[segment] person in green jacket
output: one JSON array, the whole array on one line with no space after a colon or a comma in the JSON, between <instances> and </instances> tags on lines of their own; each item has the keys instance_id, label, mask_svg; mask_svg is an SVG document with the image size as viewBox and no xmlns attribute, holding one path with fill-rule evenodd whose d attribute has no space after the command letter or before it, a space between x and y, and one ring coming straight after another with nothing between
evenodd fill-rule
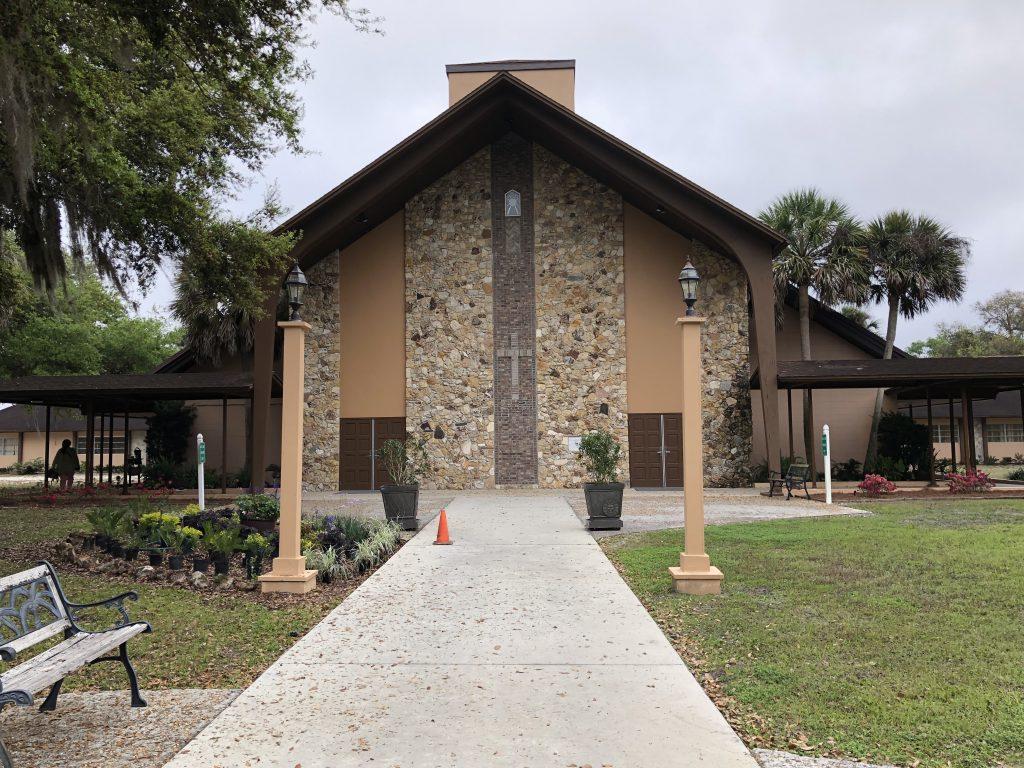
<instances>
[{"instance_id":1,"label":"person in green jacket","mask_svg":"<svg viewBox=\"0 0 1024 768\"><path fill-rule=\"evenodd\" d=\"M76 451L72 448L70 440L66 439L62 442L62 446L57 452L52 463L52 469L60 478L60 490L69 490L73 484L75 472L79 471L80 467L80 462Z\"/></svg>"}]
</instances>

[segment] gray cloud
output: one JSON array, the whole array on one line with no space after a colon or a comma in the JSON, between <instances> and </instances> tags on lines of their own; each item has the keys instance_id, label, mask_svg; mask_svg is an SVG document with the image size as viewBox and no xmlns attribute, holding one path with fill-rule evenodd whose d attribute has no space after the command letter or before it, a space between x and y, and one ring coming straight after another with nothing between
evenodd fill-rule
<instances>
[{"instance_id":1,"label":"gray cloud","mask_svg":"<svg viewBox=\"0 0 1024 768\"><path fill-rule=\"evenodd\" d=\"M791 187L813 185L844 200L864 219L898 206L931 214L973 241L968 300L959 307L940 307L912 322L901 321L900 344L928 335L937 321L970 316L970 303L1003 288L1024 288L1024 88L1024 4L1013 2L631 2L485 2L366 0L372 11L386 17L384 37L360 35L335 16L322 16L309 34L317 45L307 55L316 75L299 89L306 105L304 127L309 156L277 155L229 207L243 213L258 205L267 183L277 181L284 201L293 211L306 205L446 108L445 63L508 58L577 58L577 112L744 209L754 214L775 196ZM166 304L170 291L163 283L145 304Z\"/></svg>"}]
</instances>

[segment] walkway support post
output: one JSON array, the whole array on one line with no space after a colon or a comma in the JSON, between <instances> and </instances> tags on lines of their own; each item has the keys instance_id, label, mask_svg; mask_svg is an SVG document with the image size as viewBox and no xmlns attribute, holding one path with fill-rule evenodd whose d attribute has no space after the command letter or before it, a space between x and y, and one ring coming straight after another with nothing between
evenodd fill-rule
<instances>
[{"instance_id":1,"label":"walkway support post","mask_svg":"<svg viewBox=\"0 0 1024 768\"><path fill-rule=\"evenodd\" d=\"M700 317L688 316L676 320L682 331L682 348L683 374L682 378L683 410L682 414L684 505L685 528L684 533L684 552L680 553L679 566L668 568L676 592L699 595L720 593L723 574L718 568L711 565L709 556L705 553L704 530L702 407L701 381L702 375L701 346L701 329L706 319Z\"/></svg>"},{"instance_id":2,"label":"walkway support post","mask_svg":"<svg viewBox=\"0 0 1024 768\"><path fill-rule=\"evenodd\" d=\"M86 408L86 455L85 478L85 486L91 486L94 484L94 464L95 430L95 409L93 401L88 401Z\"/></svg>"},{"instance_id":3,"label":"walkway support post","mask_svg":"<svg viewBox=\"0 0 1024 768\"><path fill-rule=\"evenodd\" d=\"M280 504L281 508L280 523L279 554L274 560L271 572L260 577L262 592L307 593L316 587L316 570L307 570L300 546L302 471L304 365L305 336L312 326L301 320L290 320L277 323L284 331Z\"/></svg>"},{"instance_id":4,"label":"walkway support post","mask_svg":"<svg viewBox=\"0 0 1024 768\"><path fill-rule=\"evenodd\" d=\"M50 483L50 450L51 416L51 406L47 404L45 412L45 432L44 455L44 489L48 491Z\"/></svg>"},{"instance_id":5,"label":"walkway support post","mask_svg":"<svg viewBox=\"0 0 1024 768\"><path fill-rule=\"evenodd\" d=\"M929 480L928 487L936 487L938 484L936 480L935 471L934 449L933 446L934 434L932 402L931 391L926 389L927 407L927 422L929 438L929 446L931 451L928 457L929 465Z\"/></svg>"},{"instance_id":6,"label":"walkway support post","mask_svg":"<svg viewBox=\"0 0 1024 768\"><path fill-rule=\"evenodd\" d=\"M122 481L122 495L126 495L128 492L130 469L129 461L130 455L129 412L125 411L124 416L123 462Z\"/></svg>"},{"instance_id":7,"label":"walkway support post","mask_svg":"<svg viewBox=\"0 0 1024 768\"><path fill-rule=\"evenodd\" d=\"M951 454L951 472L956 474L957 470L956 435L956 422L954 414L954 401L952 396L948 397L949 419L950 446Z\"/></svg>"}]
</instances>

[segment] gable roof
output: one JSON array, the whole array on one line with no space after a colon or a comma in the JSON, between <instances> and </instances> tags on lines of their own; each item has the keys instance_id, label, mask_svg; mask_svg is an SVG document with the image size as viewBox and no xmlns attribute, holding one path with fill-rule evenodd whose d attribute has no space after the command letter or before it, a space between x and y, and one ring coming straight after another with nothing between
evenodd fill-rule
<instances>
[{"instance_id":1,"label":"gable roof","mask_svg":"<svg viewBox=\"0 0 1024 768\"><path fill-rule=\"evenodd\" d=\"M873 357L880 359L884 356L885 339L811 296L810 300L811 320ZM799 297L797 289L791 285L788 290L785 298L786 306L799 310ZM893 347L893 359L902 359L912 357L901 348Z\"/></svg>"},{"instance_id":2,"label":"gable roof","mask_svg":"<svg viewBox=\"0 0 1024 768\"><path fill-rule=\"evenodd\" d=\"M491 142L511 131L538 143L622 195L626 201L687 236L696 238L730 256L733 251L719 233L736 231L770 246L765 252L774 252L786 243L783 237L765 224L594 125L507 72L500 72L380 157L280 225L277 232L301 230L303 235L292 252L303 267L308 267L333 250L347 246L404 207L407 200Z\"/></svg>"}]
</instances>

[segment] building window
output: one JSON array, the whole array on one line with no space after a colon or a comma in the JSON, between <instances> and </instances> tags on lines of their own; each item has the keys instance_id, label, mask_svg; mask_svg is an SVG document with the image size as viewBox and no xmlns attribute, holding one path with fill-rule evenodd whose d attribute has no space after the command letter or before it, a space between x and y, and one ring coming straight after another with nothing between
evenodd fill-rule
<instances>
[{"instance_id":1,"label":"building window","mask_svg":"<svg viewBox=\"0 0 1024 768\"><path fill-rule=\"evenodd\" d=\"M991 443L1020 442L1024 442L1024 426L1019 423L988 423L986 426L986 440Z\"/></svg>"},{"instance_id":2,"label":"building window","mask_svg":"<svg viewBox=\"0 0 1024 768\"><path fill-rule=\"evenodd\" d=\"M18 441L18 437L0 437L0 456L17 456Z\"/></svg>"},{"instance_id":3,"label":"building window","mask_svg":"<svg viewBox=\"0 0 1024 768\"><path fill-rule=\"evenodd\" d=\"M108 436L104 436L102 443L98 435L94 439L94 454L108 454L112 448L114 454L119 455L123 454L124 448L124 436L114 436L112 439ZM76 449L77 453L84 454L87 452L86 447L87 446L86 437L80 436L77 440Z\"/></svg>"},{"instance_id":4,"label":"building window","mask_svg":"<svg viewBox=\"0 0 1024 768\"><path fill-rule=\"evenodd\" d=\"M519 192L515 190L509 190L505 195L505 217L517 217L521 216L521 196Z\"/></svg>"},{"instance_id":5,"label":"building window","mask_svg":"<svg viewBox=\"0 0 1024 768\"><path fill-rule=\"evenodd\" d=\"M948 423L933 423L932 428L932 442L940 444L950 444L950 431ZM959 421L954 422L954 440L958 442L960 438L959 425Z\"/></svg>"}]
</instances>

